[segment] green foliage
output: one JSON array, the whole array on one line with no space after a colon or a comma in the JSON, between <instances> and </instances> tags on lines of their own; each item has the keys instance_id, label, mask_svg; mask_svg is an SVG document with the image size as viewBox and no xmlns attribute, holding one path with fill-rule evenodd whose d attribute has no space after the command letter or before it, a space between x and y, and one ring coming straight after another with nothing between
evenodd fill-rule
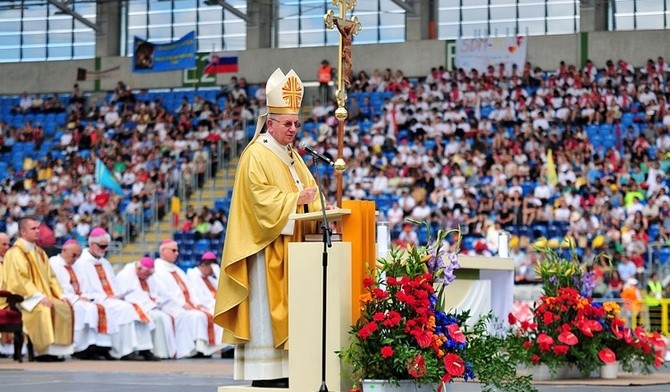
<instances>
[{"instance_id":1,"label":"green foliage","mask_svg":"<svg viewBox=\"0 0 670 392\"><path fill-rule=\"evenodd\" d=\"M489 327L493 322L492 314L488 314L479 318L475 324L471 327L464 324L464 332L468 338L468 345L464 355L465 360L471 362L477 378L482 383L482 391L527 392L537 391L531 384L532 376L517 376L517 364L522 362L526 351L505 334L495 334L489 333ZM464 321L469 317L469 312L465 312L458 316Z\"/></svg>"}]
</instances>

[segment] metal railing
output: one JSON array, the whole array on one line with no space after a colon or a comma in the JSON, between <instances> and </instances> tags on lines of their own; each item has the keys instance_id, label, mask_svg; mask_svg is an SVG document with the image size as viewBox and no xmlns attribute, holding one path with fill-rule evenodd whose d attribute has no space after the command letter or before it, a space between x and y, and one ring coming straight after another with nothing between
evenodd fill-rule
<instances>
[{"instance_id":1,"label":"metal railing","mask_svg":"<svg viewBox=\"0 0 670 392\"><path fill-rule=\"evenodd\" d=\"M668 309L670 305L670 298L666 298L658 300L660 309L660 314L654 311L650 312L650 308L644 299L634 303L630 301L619 298L607 299L609 298L594 298L593 302L603 303L606 302L615 302L620 306L621 312L620 317L626 320L628 325L633 329L638 326L642 326L649 331L651 326L659 326L658 332L666 336L670 337L669 320L669 314Z\"/></svg>"}]
</instances>

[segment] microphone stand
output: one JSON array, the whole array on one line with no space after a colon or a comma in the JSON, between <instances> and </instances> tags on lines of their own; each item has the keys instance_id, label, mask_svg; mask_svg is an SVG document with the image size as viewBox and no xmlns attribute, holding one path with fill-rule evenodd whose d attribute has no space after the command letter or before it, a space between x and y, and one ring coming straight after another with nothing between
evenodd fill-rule
<instances>
[{"instance_id":1,"label":"microphone stand","mask_svg":"<svg viewBox=\"0 0 670 392\"><path fill-rule=\"evenodd\" d=\"M322 214L322 225L321 225L323 237L322 239L323 243L322 264L323 271L322 278L322 320L321 353L321 385L318 392L328 392L328 388L326 384L326 350L327 304L327 279L328 257L328 248L332 247L331 232L328 222L326 212L326 207L325 196L322 190L320 177L318 172L318 168L315 169L315 177L317 184ZM318 165L318 158L312 154L315 165Z\"/></svg>"}]
</instances>

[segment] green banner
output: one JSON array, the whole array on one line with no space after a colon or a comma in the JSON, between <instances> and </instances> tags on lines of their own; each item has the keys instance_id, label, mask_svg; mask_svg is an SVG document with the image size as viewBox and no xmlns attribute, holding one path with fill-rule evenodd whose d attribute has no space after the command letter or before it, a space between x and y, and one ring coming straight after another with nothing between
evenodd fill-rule
<instances>
[{"instance_id":1,"label":"green banner","mask_svg":"<svg viewBox=\"0 0 670 392\"><path fill-rule=\"evenodd\" d=\"M216 85L216 75L208 75L203 72L210 56L209 52L205 53L196 53L196 68L192 69L187 69L183 71L183 78L182 82L184 87L191 87L214 86Z\"/></svg>"},{"instance_id":2,"label":"green banner","mask_svg":"<svg viewBox=\"0 0 670 392\"><path fill-rule=\"evenodd\" d=\"M446 59L445 67L447 71L451 71L455 67L456 53L456 40L445 40L446 50Z\"/></svg>"}]
</instances>

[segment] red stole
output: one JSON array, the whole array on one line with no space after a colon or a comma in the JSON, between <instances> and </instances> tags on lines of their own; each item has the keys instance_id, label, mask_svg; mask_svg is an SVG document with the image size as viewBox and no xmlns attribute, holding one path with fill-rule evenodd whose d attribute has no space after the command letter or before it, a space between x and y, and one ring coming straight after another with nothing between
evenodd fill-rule
<instances>
[{"instance_id":1,"label":"red stole","mask_svg":"<svg viewBox=\"0 0 670 392\"><path fill-rule=\"evenodd\" d=\"M184 296L186 303L193 307L197 309L191 302L190 293L186 284L176 271L170 271L171 274L180 288ZM213 320L213 315L208 312L198 309L202 312L207 316L208 326L208 345L215 345L214 327Z\"/></svg>"},{"instance_id":2,"label":"red stole","mask_svg":"<svg viewBox=\"0 0 670 392\"><path fill-rule=\"evenodd\" d=\"M113 297L114 293L108 280L104 268L101 264L94 264L95 268L100 281L102 285L104 291L108 296ZM144 324L149 323L149 317L145 313L140 307L137 303L130 303L134 308L140 319Z\"/></svg>"},{"instance_id":3,"label":"red stole","mask_svg":"<svg viewBox=\"0 0 670 392\"><path fill-rule=\"evenodd\" d=\"M215 296L216 296L217 289L214 286L209 279L209 277L207 276L202 276L204 282L208 289L214 297Z\"/></svg>"},{"instance_id":4,"label":"red stole","mask_svg":"<svg viewBox=\"0 0 670 392\"><path fill-rule=\"evenodd\" d=\"M98 315L98 333L104 334L108 334L108 327L106 315L106 311L103 305L99 304L96 304ZM74 271L70 265L64 265L65 268L69 275L70 279L70 283L74 290L76 295L81 296L81 291L79 282L77 277Z\"/></svg>"}]
</instances>

